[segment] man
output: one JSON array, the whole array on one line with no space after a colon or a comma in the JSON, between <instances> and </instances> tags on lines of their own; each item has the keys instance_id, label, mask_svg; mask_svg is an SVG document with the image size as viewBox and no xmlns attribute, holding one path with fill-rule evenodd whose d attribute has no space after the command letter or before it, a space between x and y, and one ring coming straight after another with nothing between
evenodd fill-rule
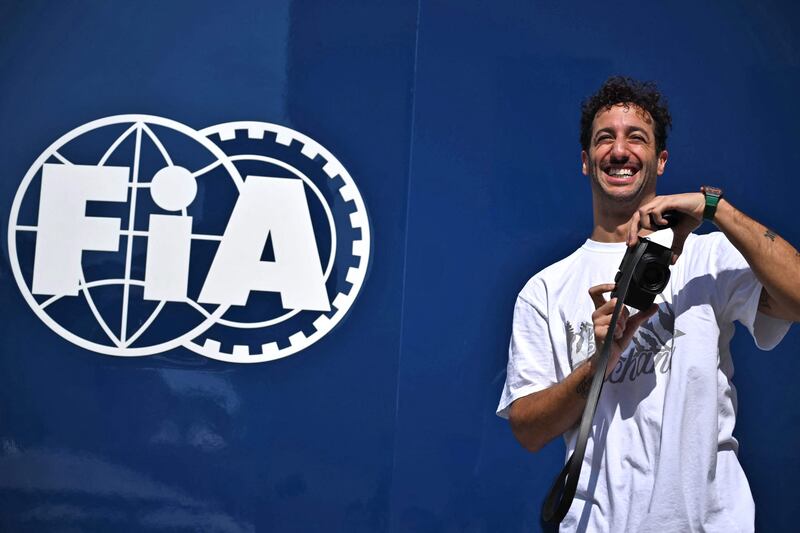
<instances>
[{"instance_id":1,"label":"man","mask_svg":"<svg viewBox=\"0 0 800 533\"><path fill-rule=\"evenodd\" d=\"M649 309L630 314L626 308L618 323L575 499L561 526L566 531L657 531L661 533L692 531L754 531L754 503L737 457L738 443L731 434L735 423L736 401L729 343L737 320L746 326L761 349L774 348L800 314L800 254L777 234L738 211L718 189L657 197L656 183L667 163L666 139L672 118L655 85L613 76L583 105L581 126L582 172L590 178L593 201L594 228L590 238L573 254L536 274L520 292L515 309L506 383L497 413L509 419L515 437L532 452L563 433L570 456L601 346L605 341L616 299L606 299L626 248L644 235L673 249L671 280ZM677 211L681 220L674 229L654 232L654 224L665 224L664 212ZM706 218L721 230L701 237L690 233Z\"/></svg>"}]
</instances>

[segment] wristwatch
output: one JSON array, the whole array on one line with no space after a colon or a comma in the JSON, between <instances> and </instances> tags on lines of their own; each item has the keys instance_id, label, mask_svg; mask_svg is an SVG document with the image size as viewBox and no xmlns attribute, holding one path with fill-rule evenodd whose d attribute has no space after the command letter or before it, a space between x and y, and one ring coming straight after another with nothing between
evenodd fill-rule
<instances>
[{"instance_id":1,"label":"wristwatch","mask_svg":"<svg viewBox=\"0 0 800 533\"><path fill-rule=\"evenodd\" d=\"M706 220L713 221L719 201L723 195L722 189L715 187L706 185L701 187L700 191L705 194L705 206L703 214L703 219Z\"/></svg>"}]
</instances>

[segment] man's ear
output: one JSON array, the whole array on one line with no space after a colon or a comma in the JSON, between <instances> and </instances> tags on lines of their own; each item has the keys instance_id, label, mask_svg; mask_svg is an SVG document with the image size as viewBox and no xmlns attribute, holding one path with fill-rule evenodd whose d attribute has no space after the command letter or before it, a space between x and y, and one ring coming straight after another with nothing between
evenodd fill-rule
<instances>
[{"instance_id":1,"label":"man's ear","mask_svg":"<svg viewBox=\"0 0 800 533\"><path fill-rule=\"evenodd\" d=\"M657 175L662 175L665 169L668 157L668 153L666 150L662 150L658 157L658 164Z\"/></svg>"},{"instance_id":2,"label":"man's ear","mask_svg":"<svg viewBox=\"0 0 800 533\"><path fill-rule=\"evenodd\" d=\"M587 152L584 150L581 151L582 169L582 173L585 175L589 175L588 162L589 160Z\"/></svg>"}]
</instances>

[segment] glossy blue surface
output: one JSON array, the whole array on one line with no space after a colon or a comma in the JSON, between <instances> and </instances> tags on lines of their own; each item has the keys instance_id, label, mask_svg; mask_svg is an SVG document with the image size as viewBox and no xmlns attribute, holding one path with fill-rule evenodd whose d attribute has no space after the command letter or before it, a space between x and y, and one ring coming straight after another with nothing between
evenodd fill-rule
<instances>
[{"instance_id":1,"label":"glossy blue surface","mask_svg":"<svg viewBox=\"0 0 800 533\"><path fill-rule=\"evenodd\" d=\"M800 81L800 11L789 2L678 3L643 10L641 3L563 5L539 2L317 2L0 2L0 236L0 301L6 311L0 326L0 531L78 531L367 532L533 531L539 529L539 505L563 459L563 444L556 441L535 456L524 451L494 412L503 382L512 306L517 292L531 274L573 250L591 231L590 192L580 171L578 135L579 102L613 72L657 80L670 100L674 122L668 169L661 182L661 192L689 192L705 182L721 185L733 203L800 246L795 207ZM90 120L125 112L165 116L197 128L234 120L272 121L309 134L333 152L356 180L369 212L374 248L368 276L356 304L336 330L303 352L272 362L245 366L213 361L181 348L143 358L104 357L73 346L47 328L26 305L11 274L6 240L8 215L18 185L35 158L59 136ZM757 506L758 531L790 530L797 491L789 474L800 471L797 445L800 330L796 327L773 353L759 352L743 330L733 341L740 414L736 433Z\"/></svg>"}]
</instances>

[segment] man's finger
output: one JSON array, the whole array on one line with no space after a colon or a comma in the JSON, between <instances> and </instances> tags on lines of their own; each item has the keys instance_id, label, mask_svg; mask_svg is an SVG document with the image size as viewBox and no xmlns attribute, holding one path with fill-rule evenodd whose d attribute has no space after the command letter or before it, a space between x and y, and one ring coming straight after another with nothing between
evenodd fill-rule
<instances>
[{"instance_id":1,"label":"man's finger","mask_svg":"<svg viewBox=\"0 0 800 533\"><path fill-rule=\"evenodd\" d=\"M689 235L680 231L673 231L673 240L671 248L673 253L672 254L672 259L671 263L674 265L681 254L683 249L684 243L688 236Z\"/></svg>"},{"instance_id":2,"label":"man's finger","mask_svg":"<svg viewBox=\"0 0 800 533\"><path fill-rule=\"evenodd\" d=\"M625 327L629 318L629 313L627 307L623 306L622 311L618 317L617 328L623 331Z\"/></svg>"},{"instance_id":3,"label":"man's finger","mask_svg":"<svg viewBox=\"0 0 800 533\"><path fill-rule=\"evenodd\" d=\"M588 292L594 304L596 309L598 309L603 306L606 302L606 298L602 295L607 292L611 292L615 288L615 284L602 284L591 287Z\"/></svg>"},{"instance_id":4,"label":"man's finger","mask_svg":"<svg viewBox=\"0 0 800 533\"><path fill-rule=\"evenodd\" d=\"M659 308L658 304L653 303L647 308L638 312L630 318L630 322L636 325L637 327L654 315Z\"/></svg>"},{"instance_id":5,"label":"man's finger","mask_svg":"<svg viewBox=\"0 0 800 533\"><path fill-rule=\"evenodd\" d=\"M654 207L650 214L650 221L653 226L665 226L669 224L668 220L664 218L663 214L663 210ZM653 229L659 229L654 227Z\"/></svg>"},{"instance_id":6,"label":"man's finger","mask_svg":"<svg viewBox=\"0 0 800 533\"><path fill-rule=\"evenodd\" d=\"M621 343L623 347L630 341L640 325L653 316L658 309L658 305L653 303L650 307L635 314L629 320L624 331L624 335L622 338Z\"/></svg>"},{"instance_id":7,"label":"man's finger","mask_svg":"<svg viewBox=\"0 0 800 533\"><path fill-rule=\"evenodd\" d=\"M639 225L640 216L637 210L632 217L629 225L627 238L626 241L627 245L630 246L636 245L638 241L638 237Z\"/></svg>"}]
</instances>

